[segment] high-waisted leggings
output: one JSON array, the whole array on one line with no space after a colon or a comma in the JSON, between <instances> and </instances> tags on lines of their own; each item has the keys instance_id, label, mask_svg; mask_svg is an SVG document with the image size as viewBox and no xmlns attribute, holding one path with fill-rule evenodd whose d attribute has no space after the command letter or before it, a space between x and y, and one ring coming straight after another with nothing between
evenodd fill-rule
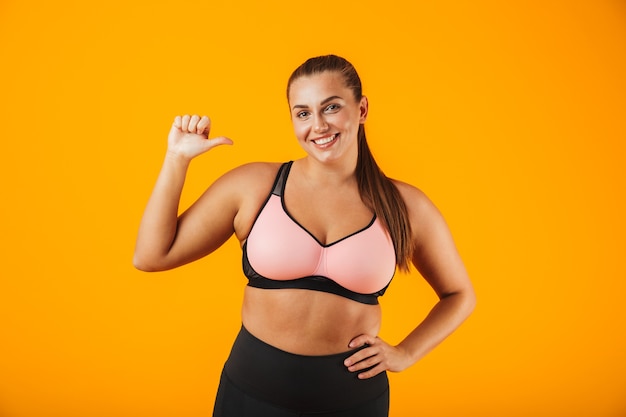
<instances>
[{"instance_id":1,"label":"high-waisted leggings","mask_svg":"<svg viewBox=\"0 0 626 417\"><path fill-rule=\"evenodd\" d=\"M306 356L289 353L274 347L256 338L242 326L241 330L235 341L222 373L212 417L387 417L389 408L389 387L387 375L383 372L372 378L360 380L355 373L349 372L342 362L356 351L320 356Z\"/></svg>"}]
</instances>

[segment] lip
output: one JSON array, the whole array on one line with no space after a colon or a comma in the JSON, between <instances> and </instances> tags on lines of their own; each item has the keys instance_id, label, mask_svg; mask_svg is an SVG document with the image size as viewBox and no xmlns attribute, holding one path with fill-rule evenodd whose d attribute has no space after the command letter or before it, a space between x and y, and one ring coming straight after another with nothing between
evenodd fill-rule
<instances>
[{"instance_id":1,"label":"lip","mask_svg":"<svg viewBox=\"0 0 626 417\"><path fill-rule=\"evenodd\" d=\"M332 133L334 134L330 134L315 138L310 140L314 145L324 148L329 146L336 142L336 139L341 135L338 133ZM324 141L329 139L331 138L333 139L325 143L317 143L317 141Z\"/></svg>"}]
</instances>

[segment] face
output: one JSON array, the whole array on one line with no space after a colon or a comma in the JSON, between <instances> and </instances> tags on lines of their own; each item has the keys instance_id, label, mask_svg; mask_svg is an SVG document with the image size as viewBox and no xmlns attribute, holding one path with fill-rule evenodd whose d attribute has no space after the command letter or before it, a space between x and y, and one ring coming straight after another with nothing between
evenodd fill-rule
<instances>
[{"instance_id":1,"label":"face","mask_svg":"<svg viewBox=\"0 0 626 417\"><path fill-rule=\"evenodd\" d=\"M343 78L338 73L330 72L323 73L299 78L292 82L289 94L289 101L291 116L295 134L300 144L309 156L324 162L336 161L342 158L356 158L358 151L357 137L359 125L365 122L367 115L368 105L366 97L362 97L360 101L356 100L352 91L344 85Z\"/></svg>"}]
</instances>

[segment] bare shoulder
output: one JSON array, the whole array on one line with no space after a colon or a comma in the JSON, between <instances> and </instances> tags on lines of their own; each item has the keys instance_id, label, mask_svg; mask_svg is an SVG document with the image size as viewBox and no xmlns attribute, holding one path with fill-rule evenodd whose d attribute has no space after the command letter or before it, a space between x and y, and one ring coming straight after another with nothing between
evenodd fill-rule
<instances>
[{"instance_id":1,"label":"bare shoulder","mask_svg":"<svg viewBox=\"0 0 626 417\"><path fill-rule=\"evenodd\" d=\"M256 162L241 165L230 170L218 177L205 191L192 207L193 211L205 212L208 210L214 211L218 206L221 210L227 211L230 215L234 216L244 207L251 204L254 205L268 193L273 183L276 174L280 166L280 163L274 163Z\"/></svg>"},{"instance_id":2,"label":"bare shoulder","mask_svg":"<svg viewBox=\"0 0 626 417\"><path fill-rule=\"evenodd\" d=\"M399 180L391 179L391 180L398 190L406 205L410 216L417 216L421 217L430 215L429 213L433 214L438 213L438 211L434 204L423 191L415 186Z\"/></svg>"},{"instance_id":3,"label":"bare shoulder","mask_svg":"<svg viewBox=\"0 0 626 417\"><path fill-rule=\"evenodd\" d=\"M264 183L269 180L273 181L282 163L268 162L252 162L244 164L232 169L224 174L220 179L220 181L234 182L241 186L251 185L254 186Z\"/></svg>"},{"instance_id":4,"label":"bare shoulder","mask_svg":"<svg viewBox=\"0 0 626 417\"><path fill-rule=\"evenodd\" d=\"M430 240L433 234L448 233L448 227L440 211L427 195L420 189L410 184L396 180L391 180L396 186L406 205L410 221L413 237L418 245L423 244L425 240Z\"/></svg>"},{"instance_id":5,"label":"bare shoulder","mask_svg":"<svg viewBox=\"0 0 626 417\"><path fill-rule=\"evenodd\" d=\"M257 194L266 194L272 185L278 171L281 165L280 163L266 162L253 162L241 165L228 171L219 178L213 185L222 188L226 188L237 195L251 197Z\"/></svg>"},{"instance_id":6,"label":"bare shoulder","mask_svg":"<svg viewBox=\"0 0 626 417\"><path fill-rule=\"evenodd\" d=\"M228 178L232 180L245 181L252 181L259 180L259 177L274 176L281 165L281 163L273 162L251 162L236 167L227 172L223 176L224 178Z\"/></svg>"}]
</instances>

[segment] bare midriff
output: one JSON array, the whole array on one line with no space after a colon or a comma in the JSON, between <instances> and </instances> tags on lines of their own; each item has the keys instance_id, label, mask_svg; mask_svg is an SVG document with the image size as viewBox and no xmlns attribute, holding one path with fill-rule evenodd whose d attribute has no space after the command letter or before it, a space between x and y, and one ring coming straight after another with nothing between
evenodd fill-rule
<instances>
[{"instance_id":1,"label":"bare midriff","mask_svg":"<svg viewBox=\"0 0 626 417\"><path fill-rule=\"evenodd\" d=\"M376 336L380 330L381 314L380 306L364 304L333 294L317 291L298 289L265 289L246 287L244 297L242 312L242 323L248 331L261 340L277 348L291 353L303 355L327 355L349 351L348 343L355 337L364 334Z\"/></svg>"}]
</instances>

